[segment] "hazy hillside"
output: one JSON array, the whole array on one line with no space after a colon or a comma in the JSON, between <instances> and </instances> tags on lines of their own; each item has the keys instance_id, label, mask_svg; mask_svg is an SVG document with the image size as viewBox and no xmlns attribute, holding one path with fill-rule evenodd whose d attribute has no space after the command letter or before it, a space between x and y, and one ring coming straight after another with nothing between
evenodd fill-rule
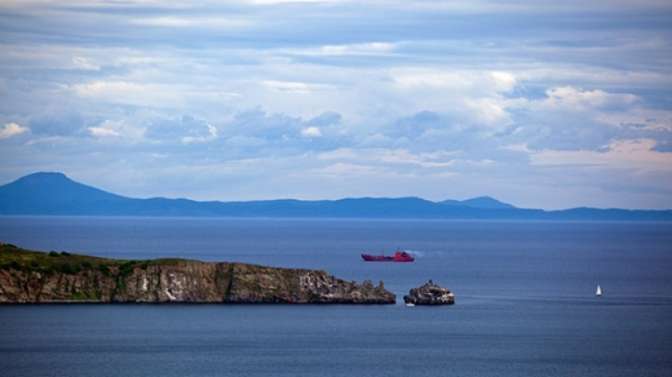
<instances>
[{"instance_id":1,"label":"hazy hillside","mask_svg":"<svg viewBox=\"0 0 672 377\"><path fill-rule=\"evenodd\" d=\"M490 197L480 197L461 201L453 200L434 202L415 197L395 198L350 198L335 200L303 201L290 199L242 202L196 201L185 199L152 198L146 199L128 198L73 181L61 173L34 173L0 187L0 215L58 215L141 216L208 216L231 217L309 217L396 218L501 219L578 220L672 220L672 211L633 210L580 208L557 211L518 208Z\"/></svg>"}]
</instances>

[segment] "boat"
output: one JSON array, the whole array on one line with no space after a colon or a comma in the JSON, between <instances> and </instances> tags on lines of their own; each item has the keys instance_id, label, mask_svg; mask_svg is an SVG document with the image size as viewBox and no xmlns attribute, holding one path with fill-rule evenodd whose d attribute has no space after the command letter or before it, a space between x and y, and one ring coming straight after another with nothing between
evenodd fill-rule
<instances>
[{"instance_id":1,"label":"boat","mask_svg":"<svg viewBox=\"0 0 672 377\"><path fill-rule=\"evenodd\" d=\"M397 250L392 256L378 255L362 254L361 256L364 261L371 262L413 262L415 258L410 254L405 251Z\"/></svg>"},{"instance_id":2,"label":"boat","mask_svg":"<svg viewBox=\"0 0 672 377\"><path fill-rule=\"evenodd\" d=\"M602 296L602 290L599 284L598 283L596 290L595 295L599 297L600 296Z\"/></svg>"},{"instance_id":3,"label":"boat","mask_svg":"<svg viewBox=\"0 0 672 377\"><path fill-rule=\"evenodd\" d=\"M408 302L410 303L406 303L405 306L408 307L414 307L415 305L414 303Z\"/></svg>"}]
</instances>

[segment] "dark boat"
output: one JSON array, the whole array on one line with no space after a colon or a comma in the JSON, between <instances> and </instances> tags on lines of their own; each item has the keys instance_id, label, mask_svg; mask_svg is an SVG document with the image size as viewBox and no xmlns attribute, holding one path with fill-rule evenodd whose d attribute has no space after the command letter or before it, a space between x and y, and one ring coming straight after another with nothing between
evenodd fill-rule
<instances>
[{"instance_id":1,"label":"dark boat","mask_svg":"<svg viewBox=\"0 0 672 377\"><path fill-rule=\"evenodd\" d=\"M414 257L405 251L397 250L393 256L361 254L364 261L371 262L414 262Z\"/></svg>"}]
</instances>

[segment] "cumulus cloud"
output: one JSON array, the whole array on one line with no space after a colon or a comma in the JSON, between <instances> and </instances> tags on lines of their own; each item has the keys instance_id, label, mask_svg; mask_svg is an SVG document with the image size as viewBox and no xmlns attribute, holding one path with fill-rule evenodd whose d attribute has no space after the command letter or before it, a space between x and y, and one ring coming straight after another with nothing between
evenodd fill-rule
<instances>
[{"instance_id":1,"label":"cumulus cloud","mask_svg":"<svg viewBox=\"0 0 672 377\"><path fill-rule=\"evenodd\" d=\"M172 118L167 118L157 117L148 121L144 135L146 139L150 142L185 143L185 144L205 142L213 140L217 138L219 133L217 128L206 120L190 115L181 115L183 116Z\"/></svg>"},{"instance_id":2,"label":"cumulus cloud","mask_svg":"<svg viewBox=\"0 0 672 377\"><path fill-rule=\"evenodd\" d=\"M305 137L312 138L319 137L323 135L318 127L311 126L305 128L301 130L301 135Z\"/></svg>"},{"instance_id":3,"label":"cumulus cloud","mask_svg":"<svg viewBox=\"0 0 672 377\"><path fill-rule=\"evenodd\" d=\"M616 139L658 138L664 140L671 113L643 106L641 97L628 93L615 93L599 89L582 89L569 86L548 88L541 98L521 98L509 101L507 109L512 116L511 124L506 133L509 143L524 143L532 149L588 150L598 150Z\"/></svg>"},{"instance_id":4,"label":"cumulus cloud","mask_svg":"<svg viewBox=\"0 0 672 377\"><path fill-rule=\"evenodd\" d=\"M391 70L391 76L395 85L394 89L398 90L400 94L414 99L412 104L418 112L427 110L438 113L450 113L454 123L480 128L488 128L492 130L500 130L510 125L510 115L507 109L510 101L508 93L515 89L518 83L516 77L511 73L502 71L458 70L445 70L409 68Z\"/></svg>"},{"instance_id":5,"label":"cumulus cloud","mask_svg":"<svg viewBox=\"0 0 672 377\"><path fill-rule=\"evenodd\" d=\"M0 129L0 139L6 139L28 132L29 128L25 127L13 122L11 122L3 125Z\"/></svg>"},{"instance_id":6,"label":"cumulus cloud","mask_svg":"<svg viewBox=\"0 0 672 377\"><path fill-rule=\"evenodd\" d=\"M117 138L135 142L141 141L145 133L145 129L134 125L123 120L105 120L98 125L87 127L88 132L92 137L100 139L117 139Z\"/></svg>"},{"instance_id":7,"label":"cumulus cloud","mask_svg":"<svg viewBox=\"0 0 672 377\"><path fill-rule=\"evenodd\" d=\"M301 153L307 150L331 148L350 142L349 135L344 134L340 123L341 115L331 112L326 112L312 118L293 117L285 114L270 114L258 109L238 113L222 127L222 137L228 138L244 136L258 140L264 140L263 145L267 147L273 145L285 151L292 150L296 153Z\"/></svg>"}]
</instances>

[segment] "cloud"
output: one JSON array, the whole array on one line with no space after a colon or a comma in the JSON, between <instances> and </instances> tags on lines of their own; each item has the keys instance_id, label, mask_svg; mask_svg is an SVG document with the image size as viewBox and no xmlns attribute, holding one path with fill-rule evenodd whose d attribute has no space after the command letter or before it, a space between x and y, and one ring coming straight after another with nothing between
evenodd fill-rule
<instances>
[{"instance_id":1,"label":"cloud","mask_svg":"<svg viewBox=\"0 0 672 377\"><path fill-rule=\"evenodd\" d=\"M655 150L656 141L648 139L637 139L633 140L616 140L610 143L604 151L589 151L585 150L569 151L545 150L532 153L531 158L532 165L545 166L556 166L560 165L577 166L606 166L612 168L633 168L651 170L661 170L672 171L672 153L664 153Z\"/></svg>"},{"instance_id":2,"label":"cloud","mask_svg":"<svg viewBox=\"0 0 672 377\"><path fill-rule=\"evenodd\" d=\"M162 17L151 17L130 19L130 23L138 25L156 27L179 28L213 28L217 29L242 28L251 26L251 20L239 19L231 17L188 17L164 16Z\"/></svg>"},{"instance_id":3,"label":"cloud","mask_svg":"<svg viewBox=\"0 0 672 377\"><path fill-rule=\"evenodd\" d=\"M146 105L158 103L173 102L176 95L170 92L166 86L162 85L147 83L138 83L126 81L101 81L103 80L79 84L75 84L73 88L76 94L82 97L91 98L116 103Z\"/></svg>"},{"instance_id":4,"label":"cloud","mask_svg":"<svg viewBox=\"0 0 672 377\"><path fill-rule=\"evenodd\" d=\"M86 70L91 70L96 71L101 69L100 65L94 63L94 62L87 58L78 56L76 56L72 58L72 62L75 67L79 69Z\"/></svg>"},{"instance_id":5,"label":"cloud","mask_svg":"<svg viewBox=\"0 0 672 377\"><path fill-rule=\"evenodd\" d=\"M312 138L320 137L323 135L318 127L310 126L312 127L307 127L301 130L301 135L305 137Z\"/></svg>"},{"instance_id":6,"label":"cloud","mask_svg":"<svg viewBox=\"0 0 672 377\"><path fill-rule=\"evenodd\" d=\"M405 68L392 70L392 78L397 85L403 88L439 88L451 91L467 91L470 93L499 93L511 91L515 86L517 81L514 75L508 72L498 71L472 71L438 70L419 68Z\"/></svg>"},{"instance_id":7,"label":"cloud","mask_svg":"<svg viewBox=\"0 0 672 377\"><path fill-rule=\"evenodd\" d=\"M476 128L481 128L493 130L500 130L508 126L511 122L510 115L507 109L510 101L509 93L515 89L518 84L516 77L511 73L502 71L485 71L445 70L415 68L393 69L390 74L394 84L393 88L401 94L413 99L412 105L417 112L428 111L445 114L450 113L451 123Z\"/></svg>"},{"instance_id":8,"label":"cloud","mask_svg":"<svg viewBox=\"0 0 672 377\"><path fill-rule=\"evenodd\" d=\"M316 126L320 126L325 127L338 125L342 120L341 114L331 111L326 111L313 118L308 121L309 124Z\"/></svg>"},{"instance_id":9,"label":"cloud","mask_svg":"<svg viewBox=\"0 0 672 377\"><path fill-rule=\"evenodd\" d=\"M222 133L225 137L236 136L254 137L277 146L296 148L298 152L304 148L325 148L345 142L344 136L341 132L340 115L328 112L309 119L298 117L292 117L285 114L267 113L259 109L237 113L229 122L222 127ZM307 139L321 139L320 143L316 143Z\"/></svg>"},{"instance_id":10,"label":"cloud","mask_svg":"<svg viewBox=\"0 0 672 377\"><path fill-rule=\"evenodd\" d=\"M310 94L316 91L330 89L329 85L310 83L300 82L269 80L262 81L262 85L267 88L275 91L293 94Z\"/></svg>"},{"instance_id":11,"label":"cloud","mask_svg":"<svg viewBox=\"0 0 672 377\"><path fill-rule=\"evenodd\" d=\"M374 167L361 164L345 163L340 162L332 164L311 171L315 174L322 176L329 176L333 178L339 178L357 176L369 176L382 173L380 170Z\"/></svg>"},{"instance_id":12,"label":"cloud","mask_svg":"<svg viewBox=\"0 0 672 377\"><path fill-rule=\"evenodd\" d=\"M554 108L565 108L576 111L605 108L611 108L620 109L626 106L630 106L640 100L637 96L630 94L618 94L608 93L602 90L583 90L569 86L552 88L546 91L547 98L544 101L544 105Z\"/></svg>"},{"instance_id":13,"label":"cloud","mask_svg":"<svg viewBox=\"0 0 672 377\"><path fill-rule=\"evenodd\" d=\"M150 142L175 143L182 143L186 144L207 142L214 140L218 137L219 133L217 128L206 120L201 118L190 115L183 115L183 116L172 118L165 118L159 117L151 119L147 122L146 131L143 136Z\"/></svg>"},{"instance_id":14,"label":"cloud","mask_svg":"<svg viewBox=\"0 0 672 377\"><path fill-rule=\"evenodd\" d=\"M319 160L330 161L338 161L342 163L366 165L372 165L381 167L406 166L415 166L423 168L448 168L454 166L457 159L457 153L440 151L429 153L414 153L406 149L365 148L341 148L335 150L321 153L317 156Z\"/></svg>"},{"instance_id":15,"label":"cloud","mask_svg":"<svg viewBox=\"0 0 672 377\"><path fill-rule=\"evenodd\" d=\"M217 128L210 124L206 124L208 132L205 136L186 136L182 138L182 142L186 144L195 143L202 143L214 140L218 137L218 132Z\"/></svg>"},{"instance_id":16,"label":"cloud","mask_svg":"<svg viewBox=\"0 0 672 377\"><path fill-rule=\"evenodd\" d=\"M385 55L395 50L396 46L394 43L380 42L367 42L367 43L332 45L325 45L320 47L316 52L317 54L327 56L365 55Z\"/></svg>"},{"instance_id":17,"label":"cloud","mask_svg":"<svg viewBox=\"0 0 672 377\"><path fill-rule=\"evenodd\" d=\"M0 139L7 139L30 131L30 129L13 122L4 124L4 125L0 130Z\"/></svg>"},{"instance_id":18,"label":"cloud","mask_svg":"<svg viewBox=\"0 0 672 377\"><path fill-rule=\"evenodd\" d=\"M88 127L88 129L92 136L97 137L105 137L116 136L120 136L120 133L116 130L104 127Z\"/></svg>"},{"instance_id":19,"label":"cloud","mask_svg":"<svg viewBox=\"0 0 672 377\"><path fill-rule=\"evenodd\" d=\"M410 116L401 118L389 126L385 133L388 135L397 138L403 138L416 139L433 129L443 129L455 127L454 126L450 119L445 119L438 113L430 111L422 111Z\"/></svg>"},{"instance_id":20,"label":"cloud","mask_svg":"<svg viewBox=\"0 0 672 377\"><path fill-rule=\"evenodd\" d=\"M264 5L299 4L309 4L313 3L317 4L324 3L335 3L348 2L353 0L241 0L244 2L250 3L256 5Z\"/></svg>"},{"instance_id":21,"label":"cloud","mask_svg":"<svg viewBox=\"0 0 672 377\"><path fill-rule=\"evenodd\" d=\"M85 132L87 124L96 123L101 120L95 119L89 119L83 114L77 111L49 108L45 109L41 109L33 114L30 114L28 123L33 134L38 137L49 136L73 136Z\"/></svg>"},{"instance_id":22,"label":"cloud","mask_svg":"<svg viewBox=\"0 0 672 377\"><path fill-rule=\"evenodd\" d=\"M512 122L506 133L509 144L525 144L532 149L585 150L598 150L603 148L614 140L652 138L663 141L668 137L672 118L672 112L664 110L654 109L644 106L642 98L630 93L614 93L599 89L586 90L569 86L547 88L542 98L520 98L509 101L506 109L511 116Z\"/></svg>"},{"instance_id":23,"label":"cloud","mask_svg":"<svg viewBox=\"0 0 672 377\"><path fill-rule=\"evenodd\" d=\"M209 105L223 101L230 101L240 95L215 87L199 87L186 82L162 82L158 83L141 81L141 82L122 80L99 80L74 84L70 88L75 94L81 98L103 103L118 105L125 105L141 107L168 108L183 108L192 106L196 107L198 104Z\"/></svg>"},{"instance_id":24,"label":"cloud","mask_svg":"<svg viewBox=\"0 0 672 377\"><path fill-rule=\"evenodd\" d=\"M95 138L102 139L122 139L131 142L137 142L142 141L146 130L144 128L138 127L123 120L105 120L98 125L87 127L89 134Z\"/></svg>"}]
</instances>

